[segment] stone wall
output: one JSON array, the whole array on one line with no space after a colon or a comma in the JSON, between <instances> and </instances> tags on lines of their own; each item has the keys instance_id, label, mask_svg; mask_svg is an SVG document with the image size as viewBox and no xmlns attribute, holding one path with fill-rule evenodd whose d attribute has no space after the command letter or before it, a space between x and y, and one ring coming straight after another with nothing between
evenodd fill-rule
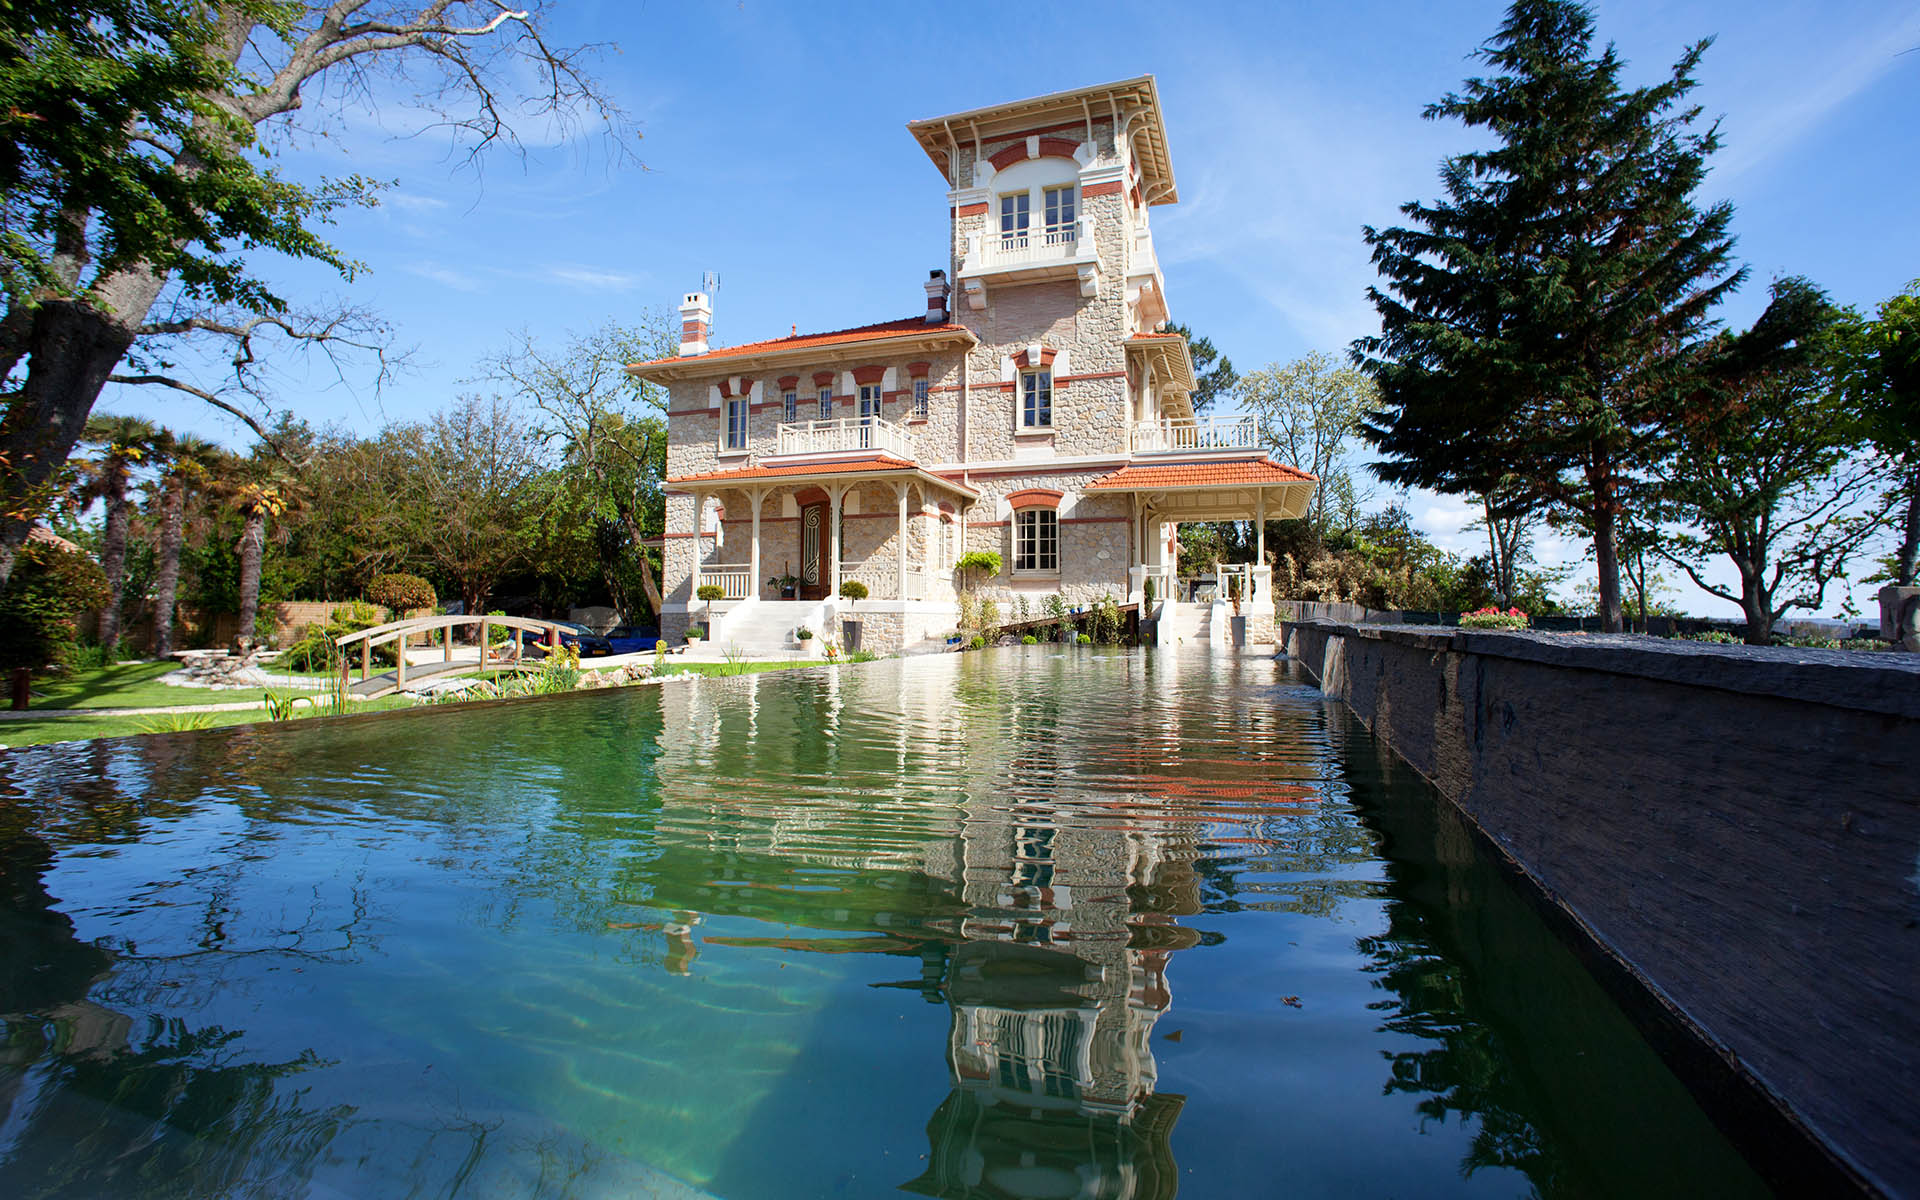
<instances>
[{"instance_id":1,"label":"stone wall","mask_svg":"<svg viewBox=\"0 0 1920 1200\"><path fill-rule=\"evenodd\" d=\"M1920 1193L1920 1111L1912 1104L1920 1051L1920 879L1920 656L1754 649L1625 637L1575 637L1303 622L1286 626L1286 651L1448 797L1542 898L1680 1073L1783 1194Z\"/></svg>"}]
</instances>

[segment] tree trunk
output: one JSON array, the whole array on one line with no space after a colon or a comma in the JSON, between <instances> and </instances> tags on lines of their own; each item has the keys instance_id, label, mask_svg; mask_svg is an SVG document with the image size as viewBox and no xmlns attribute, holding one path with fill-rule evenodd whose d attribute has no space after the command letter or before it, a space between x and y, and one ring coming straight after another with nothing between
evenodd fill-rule
<instances>
[{"instance_id":1,"label":"tree trunk","mask_svg":"<svg viewBox=\"0 0 1920 1200\"><path fill-rule=\"evenodd\" d=\"M67 461L84 428L85 421L107 379L134 341L131 328L84 301L50 300L41 303L33 318L28 373L19 392L10 401L0 430L0 551L0 587L9 579L15 553L52 496L56 476Z\"/></svg>"},{"instance_id":2,"label":"tree trunk","mask_svg":"<svg viewBox=\"0 0 1920 1200\"><path fill-rule=\"evenodd\" d=\"M1743 568L1741 572L1741 606L1747 627L1744 640L1749 645L1763 646L1772 644L1773 622L1770 603L1771 598L1761 586L1759 572L1750 573Z\"/></svg>"},{"instance_id":3,"label":"tree trunk","mask_svg":"<svg viewBox=\"0 0 1920 1200\"><path fill-rule=\"evenodd\" d=\"M1916 581L1916 559L1920 557L1920 460L1908 468L1908 477L1906 481L1907 501L1901 540L1896 557L1895 585L1912 588Z\"/></svg>"},{"instance_id":4,"label":"tree trunk","mask_svg":"<svg viewBox=\"0 0 1920 1200\"><path fill-rule=\"evenodd\" d=\"M242 537L238 548L240 559L238 644L243 647L252 647L257 619L261 569L264 549L266 512L258 508L246 511Z\"/></svg>"},{"instance_id":5,"label":"tree trunk","mask_svg":"<svg viewBox=\"0 0 1920 1200\"><path fill-rule=\"evenodd\" d=\"M156 574L156 597L154 619L156 657L164 660L173 652L172 636L183 534L185 494L183 485L176 481L168 486L163 496L159 552Z\"/></svg>"},{"instance_id":6,"label":"tree trunk","mask_svg":"<svg viewBox=\"0 0 1920 1200\"><path fill-rule=\"evenodd\" d=\"M110 660L118 642L125 580L129 511L126 493L127 479L118 462L110 456L105 465L110 474L104 499L105 519L101 548L100 562L107 586L107 602L101 612L98 627L99 642Z\"/></svg>"},{"instance_id":7,"label":"tree trunk","mask_svg":"<svg viewBox=\"0 0 1920 1200\"><path fill-rule=\"evenodd\" d=\"M1603 632L1621 632L1623 628L1623 614L1621 601L1620 574L1615 542L1616 517L1610 504L1603 501L1597 504L1593 513L1594 544L1599 596L1599 615Z\"/></svg>"}]
</instances>

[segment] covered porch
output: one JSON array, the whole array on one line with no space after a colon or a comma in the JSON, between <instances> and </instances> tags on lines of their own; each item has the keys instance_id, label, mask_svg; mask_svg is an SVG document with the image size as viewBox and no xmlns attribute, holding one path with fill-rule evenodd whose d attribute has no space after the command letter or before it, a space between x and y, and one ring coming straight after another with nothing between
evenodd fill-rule
<instances>
[{"instance_id":1,"label":"covered porch","mask_svg":"<svg viewBox=\"0 0 1920 1200\"><path fill-rule=\"evenodd\" d=\"M1123 493L1129 497L1133 520L1133 561L1129 569L1128 602L1142 604L1142 617L1152 615L1145 606L1146 585L1151 581L1156 604L1178 600L1177 528L1182 523L1250 520L1254 525L1255 563L1222 566L1216 574L1215 603L1229 603L1235 597L1255 615L1273 613L1272 572L1265 559L1265 525L1267 521L1302 517L1318 480L1310 474L1272 461L1259 451L1245 456L1226 457L1215 454L1198 461L1151 462L1127 466L1092 483L1089 492Z\"/></svg>"},{"instance_id":2,"label":"covered porch","mask_svg":"<svg viewBox=\"0 0 1920 1200\"><path fill-rule=\"evenodd\" d=\"M711 622L710 640L717 646L731 642L749 650L772 650L795 626L830 627L847 606L840 588L856 580L867 590L855 607L877 646L912 641L922 623L909 615L936 609L948 625L956 598L952 567L964 542L966 514L978 493L894 456L878 453L833 461L754 466L668 480L669 490L691 498L693 528L709 535L697 539L684 586L671 579L667 612L704 613ZM710 603L697 598L708 584L721 589L721 599Z\"/></svg>"}]
</instances>

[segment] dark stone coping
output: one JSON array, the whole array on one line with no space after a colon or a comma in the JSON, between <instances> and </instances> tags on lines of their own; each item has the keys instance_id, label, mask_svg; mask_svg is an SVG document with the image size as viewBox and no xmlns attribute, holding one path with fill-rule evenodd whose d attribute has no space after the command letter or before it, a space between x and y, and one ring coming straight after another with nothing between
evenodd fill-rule
<instances>
[{"instance_id":1,"label":"dark stone coping","mask_svg":"<svg viewBox=\"0 0 1920 1200\"><path fill-rule=\"evenodd\" d=\"M1475 654L1636 677L1752 695L1769 696L1920 721L1920 655L1896 652L1817 650L1702 643L1627 634L1559 634L1525 631L1466 630L1439 626L1365 625L1310 619L1282 624L1317 629L1328 635L1387 641L1437 651Z\"/></svg>"}]
</instances>

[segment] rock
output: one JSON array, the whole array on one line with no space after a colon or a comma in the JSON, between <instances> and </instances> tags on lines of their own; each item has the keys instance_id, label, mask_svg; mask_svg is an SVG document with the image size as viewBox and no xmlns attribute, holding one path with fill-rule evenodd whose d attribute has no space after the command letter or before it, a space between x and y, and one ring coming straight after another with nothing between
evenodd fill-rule
<instances>
[{"instance_id":1,"label":"rock","mask_svg":"<svg viewBox=\"0 0 1920 1200\"><path fill-rule=\"evenodd\" d=\"M1920 587L1902 587L1891 585L1881 588L1878 594L1880 606L1880 635L1883 640L1899 643L1906 650L1920 653Z\"/></svg>"}]
</instances>

